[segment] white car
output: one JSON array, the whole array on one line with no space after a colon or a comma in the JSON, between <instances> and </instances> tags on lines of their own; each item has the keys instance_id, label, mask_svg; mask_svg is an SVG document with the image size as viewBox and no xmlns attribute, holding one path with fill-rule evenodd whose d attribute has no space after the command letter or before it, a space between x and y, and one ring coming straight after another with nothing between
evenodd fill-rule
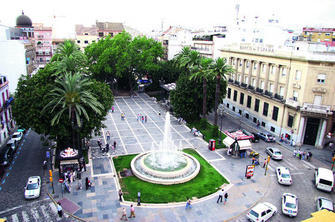
<instances>
[{"instance_id":1,"label":"white car","mask_svg":"<svg viewBox=\"0 0 335 222\"><path fill-rule=\"evenodd\" d=\"M287 215L291 217L297 216L298 212L298 199L296 195L289 193L284 193L282 196L282 210L283 214Z\"/></svg>"},{"instance_id":2,"label":"white car","mask_svg":"<svg viewBox=\"0 0 335 222\"><path fill-rule=\"evenodd\" d=\"M318 197L316 201L316 207L317 211L319 211L325 209L329 210L330 211L334 212L334 205L333 201L327 198L323 197Z\"/></svg>"},{"instance_id":3,"label":"white car","mask_svg":"<svg viewBox=\"0 0 335 222\"><path fill-rule=\"evenodd\" d=\"M12 135L12 139L18 142L20 142L23 136L23 133L21 132L16 132Z\"/></svg>"},{"instance_id":4,"label":"white car","mask_svg":"<svg viewBox=\"0 0 335 222\"><path fill-rule=\"evenodd\" d=\"M247 215L246 215L249 220L255 222L262 221L266 221L272 217L276 212L277 214L277 208L273 205L272 204L267 202L263 202L258 204L249 211Z\"/></svg>"},{"instance_id":5,"label":"white car","mask_svg":"<svg viewBox=\"0 0 335 222\"><path fill-rule=\"evenodd\" d=\"M272 159L277 160L282 160L283 157L281 152L278 148L272 147L267 147L266 149L266 153L269 154Z\"/></svg>"},{"instance_id":6,"label":"white car","mask_svg":"<svg viewBox=\"0 0 335 222\"><path fill-rule=\"evenodd\" d=\"M32 176L28 178L27 186L26 184L25 189L25 191L24 195L25 199L31 199L38 198L40 196L41 188L41 180L40 176Z\"/></svg>"},{"instance_id":7,"label":"white car","mask_svg":"<svg viewBox=\"0 0 335 222\"><path fill-rule=\"evenodd\" d=\"M289 169L285 167L277 167L276 170L276 172L278 183L285 185L290 185L292 184L292 180Z\"/></svg>"}]
</instances>

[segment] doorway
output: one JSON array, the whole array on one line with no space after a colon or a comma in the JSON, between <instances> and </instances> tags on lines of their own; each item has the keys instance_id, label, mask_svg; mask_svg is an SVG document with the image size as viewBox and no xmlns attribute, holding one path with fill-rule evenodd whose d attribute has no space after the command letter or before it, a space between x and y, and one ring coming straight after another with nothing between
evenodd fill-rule
<instances>
[{"instance_id":1,"label":"doorway","mask_svg":"<svg viewBox=\"0 0 335 222\"><path fill-rule=\"evenodd\" d=\"M314 118L308 118L307 121L305 134L304 139L304 144L313 145L314 147L316 140L316 138L318 133L320 121L320 119Z\"/></svg>"}]
</instances>

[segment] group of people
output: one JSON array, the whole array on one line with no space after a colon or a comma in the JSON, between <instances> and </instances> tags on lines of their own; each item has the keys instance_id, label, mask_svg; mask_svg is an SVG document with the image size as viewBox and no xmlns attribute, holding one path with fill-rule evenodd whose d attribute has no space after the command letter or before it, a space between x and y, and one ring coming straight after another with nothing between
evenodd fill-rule
<instances>
[{"instance_id":1,"label":"group of people","mask_svg":"<svg viewBox=\"0 0 335 222\"><path fill-rule=\"evenodd\" d=\"M133 205L131 203L130 208L130 216L128 218L135 218L135 209ZM127 215L126 208L123 208L122 211L122 217L119 219L122 220L128 221L127 217Z\"/></svg>"},{"instance_id":2,"label":"group of people","mask_svg":"<svg viewBox=\"0 0 335 222\"><path fill-rule=\"evenodd\" d=\"M109 142L111 135L110 137L110 133L108 130L106 134L107 138L107 142L104 148L101 141L101 138L100 140L99 138L97 142L100 149L100 150L103 154L104 155L108 153L109 153L110 145L109 146ZM116 144L117 144L115 140L114 141L112 147L111 147L114 154L116 148Z\"/></svg>"},{"instance_id":3,"label":"group of people","mask_svg":"<svg viewBox=\"0 0 335 222\"><path fill-rule=\"evenodd\" d=\"M311 160L312 157L312 153L310 152L303 151L299 149L299 150L294 149L294 151L293 156L299 158L301 160Z\"/></svg>"},{"instance_id":4,"label":"group of people","mask_svg":"<svg viewBox=\"0 0 335 222\"><path fill-rule=\"evenodd\" d=\"M228 193L223 191L225 190L223 189L222 188L219 192L219 197L218 195L217 203L221 202L221 203L223 202L224 205L225 205L228 199ZM223 201L223 197L224 198L224 202Z\"/></svg>"},{"instance_id":5,"label":"group of people","mask_svg":"<svg viewBox=\"0 0 335 222\"><path fill-rule=\"evenodd\" d=\"M138 115L137 113L137 121L142 121L142 123L146 123L148 119L146 115L142 115L140 112Z\"/></svg>"},{"instance_id":6,"label":"group of people","mask_svg":"<svg viewBox=\"0 0 335 222\"><path fill-rule=\"evenodd\" d=\"M76 176L77 174L75 170L68 170L63 173L64 181L65 191L69 192L70 194L72 187L72 183L76 180ZM79 176L81 172L78 172L78 174Z\"/></svg>"}]
</instances>

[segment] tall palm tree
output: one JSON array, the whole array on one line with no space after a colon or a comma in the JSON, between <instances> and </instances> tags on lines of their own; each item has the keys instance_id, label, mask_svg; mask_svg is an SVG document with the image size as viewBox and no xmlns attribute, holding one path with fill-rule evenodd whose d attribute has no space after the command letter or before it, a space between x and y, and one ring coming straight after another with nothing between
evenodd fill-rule
<instances>
[{"instance_id":1,"label":"tall palm tree","mask_svg":"<svg viewBox=\"0 0 335 222\"><path fill-rule=\"evenodd\" d=\"M235 71L234 70L231 66L226 63L226 59L218 58L212 66L213 72L216 78L216 83L215 102L215 112L214 125L217 125L218 115L217 111L220 94L220 87L221 79L227 80L226 79L226 75L231 73Z\"/></svg>"},{"instance_id":2,"label":"tall palm tree","mask_svg":"<svg viewBox=\"0 0 335 222\"><path fill-rule=\"evenodd\" d=\"M213 60L210 58L201 57L200 61L199 63L194 65L191 67L192 73L190 77L191 81L193 79L201 79L203 83L203 118L206 118L207 110L207 80L212 78L213 77L213 73L211 69L212 63L213 65Z\"/></svg>"},{"instance_id":3,"label":"tall palm tree","mask_svg":"<svg viewBox=\"0 0 335 222\"><path fill-rule=\"evenodd\" d=\"M54 113L55 109L57 111L51 121L52 126L59 123L60 120L64 113L67 112L72 123L72 130L73 146L75 146L75 130L76 126L81 127L81 117L84 116L88 121L89 119L86 109L90 108L96 112L96 113L101 114L101 110L105 107L90 93L89 88L92 83L86 78L82 78L81 74L77 72L73 74L67 72L64 77L59 78L55 81L57 86L46 95L51 98L50 102L44 107L43 111L52 106L51 113Z\"/></svg>"}]
</instances>

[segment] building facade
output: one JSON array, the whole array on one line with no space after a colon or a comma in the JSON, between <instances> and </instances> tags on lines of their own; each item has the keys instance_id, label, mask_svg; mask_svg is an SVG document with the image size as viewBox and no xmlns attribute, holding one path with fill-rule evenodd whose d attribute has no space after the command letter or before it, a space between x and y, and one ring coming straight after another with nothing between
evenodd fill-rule
<instances>
[{"instance_id":1,"label":"building facade","mask_svg":"<svg viewBox=\"0 0 335 222\"><path fill-rule=\"evenodd\" d=\"M319 147L323 146L324 138L327 132L335 130L334 117L335 100L334 96L335 90L334 84L335 80L335 55L330 53L313 52L305 51L300 47L293 48L289 50L284 50L280 47L276 48L262 45L244 44L230 45L223 48L221 56L227 59L228 63L235 69L235 73L230 76L228 84L227 97L224 101L225 107L237 113L242 117L251 120L256 124L278 136L283 135L286 139L295 141L297 145L307 144Z\"/></svg>"},{"instance_id":2,"label":"building facade","mask_svg":"<svg viewBox=\"0 0 335 222\"><path fill-rule=\"evenodd\" d=\"M307 41L316 42L320 42L330 46L335 46L335 28L318 28L308 27L304 27L302 32L303 40Z\"/></svg>"},{"instance_id":3,"label":"building facade","mask_svg":"<svg viewBox=\"0 0 335 222\"><path fill-rule=\"evenodd\" d=\"M77 25L75 26L76 36L76 44L79 45L80 49L83 51L84 51L86 47L90 44L98 41L99 39L97 32L97 29L95 25L93 25L90 27L86 27L82 25Z\"/></svg>"},{"instance_id":4,"label":"building facade","mask_svg":"<svg viewBox=\"0 0 335 222\"><path fill-rule=\"evenodd\" d=\"M34 28L34 36L36 52L36 63L39 67L43 67L51 60L52 56L52 29L53 28L44 26L42 23L35 23L33 24Z\"/></svg>"}]
</instances>

